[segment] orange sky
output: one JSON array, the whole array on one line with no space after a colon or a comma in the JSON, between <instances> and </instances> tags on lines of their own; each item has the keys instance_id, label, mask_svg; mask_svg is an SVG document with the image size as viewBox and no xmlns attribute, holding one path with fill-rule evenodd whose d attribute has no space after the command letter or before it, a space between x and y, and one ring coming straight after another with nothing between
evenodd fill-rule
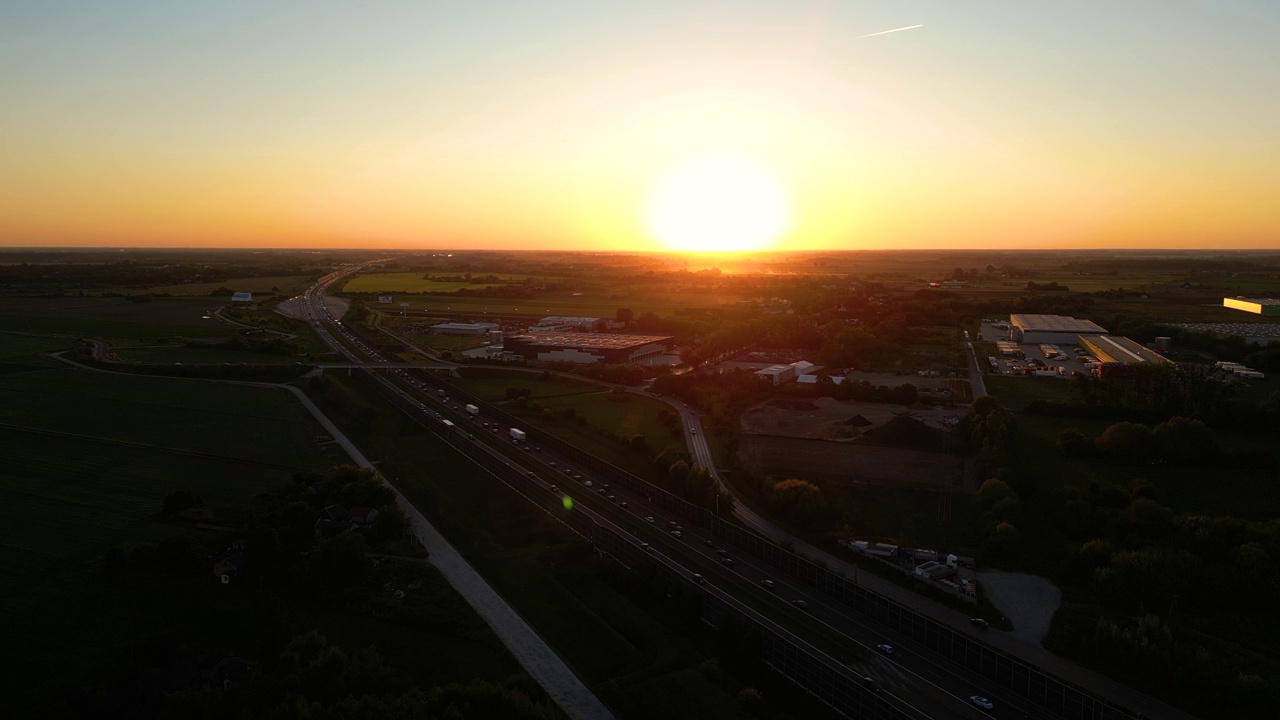
<instances>
[{"instance_id":1,"label":"orange sky","mask_svg":"<svg viewBox=\"0 0 1280 720\"><path fill-rule=\"evenodd\" d=\"M658 249L644 227L644 204L664 170L688 155L719 147L749 154L770 168L789 195L793 221L775 248L1280 247L1280 187L1273 161L1280 156L1280 98L1266 91L1280 66L1273 35L1280 11L1242 3L1225 10L1194 3L1134 2L1123 9L1009 8L1007 3L976 2L961 8L939 0L900 8L881 3L654 2L623 10L574 1L445 9L419 6L357 10L336 1L285 9L229 1L197 11L144 2L43 4L0 8L0 245L52 245ZM924 27L866 38L860 35L917 24Z\"/></svg>"}]
</instances>

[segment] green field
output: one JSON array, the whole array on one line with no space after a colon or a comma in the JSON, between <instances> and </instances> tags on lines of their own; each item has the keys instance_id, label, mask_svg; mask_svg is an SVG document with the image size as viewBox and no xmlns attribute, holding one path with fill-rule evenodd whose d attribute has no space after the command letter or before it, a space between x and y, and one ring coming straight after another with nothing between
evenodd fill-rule
<instances>
[{"instance_id":1,"label":"green field","mask_svg":"<svg viewBox=\"0 0 1280 720\"><path fill-rule=\"evenodd\" d=\"M76 340L37 336L30 336L8 333L0 333L0 363L10 363L41 366L63 366L57 361L48 357L48 353L57 351L74 349L80 345Z\"/></svg>"},{"instance_id":2,"label":"green field","mask_svg":"<svg viewBox=\"0 0 1280 720\"><path fill-rule=\"evenodd\" d=\"M127 646L166 623L182 624L171 598L140 599L119 594L119 588L100 586L101 558L107 551L142 541L156 542L170 535L192 532L189 523L176 526L158 516L165 495L177 489L194 489L211 509L246 506L259 494L289 483L292 472L321 469L340 459L329 446L316 445L317 428L290 394L272 389L113 375L61 368L0 375L0 454L5 460L4 480L0 482L0 503L10 514L0 533L0 569L7 581L0 586L0 610L6 619L3 646L23 649L23 673L5 673L6 697L16 698L18 708L29 702L48 702L57 688L76 685L78 678L110 661Z\"/></svg>"},{"instance_id":3,"label":"green field","mask_svg":"<svg viewBox=\"0 0 1280 720\"><path fill-rule=\"evenodd\" d=\"M77 336L152 339L163 337L214 337L231 335L233 328L214 319L203 319L208 311L224 303L216 299L159 299L145 303L135 303L123 298L59 298L53 299L7 298L0 312L0 329L41 334L61 334Z\"/></svg>"},{"instance_id":4,"label":"green field","mask_svg":"<svg viewBox=\"0 0 1280 720\"><path fill-rule=\"evenodd\" d=\"M224 303L228 298L211 298L211 293L223 288L229 288L238 292L249 292L261 295L292 295L301 292L312 282L312 277L305 275L276 276L228 279L222 282L195 283L157 286L141 289L130 288L118 290L130 294L165 294L182 297L193 297L210 298Z\"/></svg>"},{"instance_id":5,"label":"green field","mask_svg":"<svg viewBox=\"0 0 1280 720\"><path fill-rule=\"evenodd\" d=\"M362 274L347 281L341 289L343 292L358 293L396 292L413 293L454 292L460 289L479 289L505 284L498 283L440 282L424 279L422 272L401 272L395 273ZM508 281L519 281L536 277L529 275L502 273L492 273L496 276ZM473 276L483 277L491 273L472 273Z\"/></svg>"},{"instance_id":6,"label":"green field","mask_svg":"<svg viewBox=\"0 0 1280 720\"><path fill-rule=\"evenodd\" d=\"M116 348L115 354L122 361L148 364L161 363L206 364L231 363L236 364L243 363L252 365L273 364L289 364L303 360L299 356L258 353L247 351L227 350L215 347L191 347L184 345L159 345Z\"/></svg>"},{"instance_id":7,"label":"green field","mask_svg":"<svg viewBox=\"0 0 1280 720\"><path fill-rule=\"evenodd\" d=\"M450 382L454 383L487 401L499 402L507 399L505 392L508 387L520 387L530 390L534 399L543 399L558 396L600 392L603 388L598 385L553 375L547 380L540 379L540 373L524 373L485 368L464 368L462 379L451 378Z\"/></svg>"},{"instance_id":8,"label":"green field","mask_svg":"<svg viewBox=\"0 0 1280 720\"><path fill-rule=\"evenodd\" d=\"M611 288L607 290L587 290L577 295L568 291L541 292L536 299L517 299L464 296L416 296L396 297L395 303L408 302L413 312L438 313L453 316L461 314L481 320L485 314L509 314L535 316L557 315L598 317L612 319L619 308L631 308L637 317L647 311L667 316L678 310L693 308L716 308L726 306L748 298L741 294L700 290L683 290L677 287L664 287L639 290L625 288Z\"/></svg>"}]
</instances>

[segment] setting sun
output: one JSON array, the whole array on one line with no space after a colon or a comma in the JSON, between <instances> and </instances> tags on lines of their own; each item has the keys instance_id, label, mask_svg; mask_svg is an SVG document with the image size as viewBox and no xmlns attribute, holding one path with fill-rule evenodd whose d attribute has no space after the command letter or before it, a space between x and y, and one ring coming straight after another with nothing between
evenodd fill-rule
<instances>
[{"instance_id":1,"label":"setting sun","mask_svg":"<svg viewBox=\"0 0 1280 720\"><path fill-rule=\"evenodd\" d=\"M746 154L727 151L707 151L683 159L666 170L656 181L645 208L645 226L652 237L671 249L683 251L741 251L765 248L789 228L791 220L787 193L773 172L762 162Z\"/></svg>"}]
</instances>

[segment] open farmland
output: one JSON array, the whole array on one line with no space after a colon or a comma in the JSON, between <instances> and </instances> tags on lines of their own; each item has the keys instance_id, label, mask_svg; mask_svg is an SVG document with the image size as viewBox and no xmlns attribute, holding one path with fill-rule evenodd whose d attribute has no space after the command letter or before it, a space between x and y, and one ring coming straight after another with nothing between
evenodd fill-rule
<instances>
[{"instance_id":1,"label":"open farmland","mask_svg":"<svg viewBox=\"0 0 1280 720\"><path fill-rule=\"evenodd\" d=\"M689 308L719 308L747 298L736 294L711 291L681 291L677 288L657 288L638 291L625 288L613 288L608 290L586 291L579 295L563 291L539 293L537 299L517 299L469 296L429 296L395 297L396 303L409 302L411 311L455 317L462 316L483 320L484 315L503 315L542 316L554 315L599 317L612 319L619 308L631 308L637 316L649 312L665 315Z\"/></svg>"},{"instance_id":2,"label":"open farmland","mask_svg":"<svg viewBox=\"0 0 1280 720\"><path fill-rule=\"evenodd\" d=\"M0 532L0 571L6 579L0 594L0 611L6 619L0 643L24 650L23 673L8 673L0 687L21 711L25 703L48 703L58 687L76 686L79 677L114 660L123 649L160 627L177 628L191 620L169 609L176 599L159 597L143 604L115 585L103 584L101 558L106 552L193 531L186 522L175 525L159 516L165 495L188 488L202 497L208 509L248 506L256 495L288 484L293 472L323 469L339 459L330 449L316 445L317 426L300 412L294 396L272 389L113 375L58 368L0 375L0 454L6 464L0 486L0 503L9 516Z\"/></svg>"},{"instance_id":3,"label":"open farmland","mask_svg":"<svg viewBox=\"0 0 1280 720\"><path fill-rule=\"evenodd\" d=\"M208 311L224 304L224 300L214 298L192 299L158 299L144 303L132 302L124 298L87 298L9 298L0 309L0 329L43 334L63 334L79 336L142 339L154 339L164 337L214 337L231 335L232 329L217 320L204 318Z\"/></svg>"},{"instance_id":4,"label":"open farmland","mask_svg":"<svg viewBox=\"0 0 1280 720\"><path fill-rule=\"evenodd\" d=\"M453 292L463 288L478 289L507 284L503 282L487 283L475 283L463 281L439 281L427 279L419 272L362 274L348 280L342 288L342 292L357 293L398 292L415 293ZM501 273L493 273L504 281L519 281L533 278L535 276ZM484 277L489 273L473 272L474 277Z\"/></svg>"},{"instance_id":5,"label":"open farmland","mask_svg":"<svg viewBox=\"0 0 1280 720\"><path fill-rule=\"evenodd\" d=\"M573 380L557 375L548 375L545 380L540 372L520 372L501 369L479 368L463 368L461 379L452 378L448 381L454 383L488 401L502 401L507 399L506 389L510 387L519 387L529 390L533 398L540 399L558 396L600 392L602 388L596 384Z\"/></svg>"},{"instance_id":6,"label":"open farmland","mask_svg":"<svg viewBox=\"0 0 1280 720\"><path fill-rule=\"evenodd\" d=\"M225 301L226 298L211 298L213 292L226 288L239 292L249 292L262 295L282 294L287 295L302 291L313 280L313 276L303 275L235 278L219 282L193 283L164 285L141 289L126 289L129 294L166 294L181 297L197 297L210 298L217 301ZM262 299L255 296L255 300Z\"/></svg>"}]
</instances>

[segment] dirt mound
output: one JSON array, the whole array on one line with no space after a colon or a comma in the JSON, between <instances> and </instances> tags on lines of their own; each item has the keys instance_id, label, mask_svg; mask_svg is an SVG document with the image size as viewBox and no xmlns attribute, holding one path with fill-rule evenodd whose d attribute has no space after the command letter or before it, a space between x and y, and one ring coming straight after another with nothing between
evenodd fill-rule
<instances>
[{"instance_id":1,"label":"dirt mound","mask_svg":"<svg viewBox=\"0 0 1280 720\"><path fill-rule=\"evenodd\" d=\"M856 414L844 421L838 424L859 427L866 427L874 424L864 416L860 414Z\"/></svg>"}]
</instances>

